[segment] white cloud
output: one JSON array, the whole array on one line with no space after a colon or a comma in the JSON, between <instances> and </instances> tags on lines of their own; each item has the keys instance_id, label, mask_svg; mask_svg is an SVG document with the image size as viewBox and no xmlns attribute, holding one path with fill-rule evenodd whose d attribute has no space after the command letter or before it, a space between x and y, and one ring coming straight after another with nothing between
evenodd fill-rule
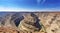
<instances>
[{"instance_id":1,"label":"white cloud","mask_svg":"<svg viewBox=\"0 0 60 33\"><path fill-rule=\"evenodd\" d=\"M42 4L47 0L37 0L37 4Z\"/></svg>"},{"instance_id":2,"label":"white cloud","mask_svg":"<svg viewBox=\"0 0 60 33\"><path fill-rule=\"evenodd\" d=\"M4 12L49 12L60 11L60 9L55 8L51 8L39 9L29 9L21 8L9 7L0 7L0 13L1 11Z\"/></svg>"},{"instance_id":3,"label":"white cloud","mask_svg":"<svg viewBox=\"0 0 60 33\"><path fill-rule=\"evenodd\" d=\"M42 0L37 0L38 5L41 1Z\"/></svg>"},{"instance_id":4,"label":"white cloud","mask_svg":"<svg viewBox=\"0 0 60 33\"><path fill-rule=\"evenodd\" d=\"M26 12L34 11L34 10L22 8L10 7L0 7L0 13L1 11L10 12L25 12L28 11Z\"/></svg>"}]
</instances>

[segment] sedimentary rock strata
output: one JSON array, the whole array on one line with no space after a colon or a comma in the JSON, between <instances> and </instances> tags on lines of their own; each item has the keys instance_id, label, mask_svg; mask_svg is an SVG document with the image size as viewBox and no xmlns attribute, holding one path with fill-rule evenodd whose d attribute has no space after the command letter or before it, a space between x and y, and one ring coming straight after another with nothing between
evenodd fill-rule
<instances>
[{"instance_id":1,"label":"sedimentary rock strata","mask_svg":"<svg viewBox=\"0 0 60 33\"><path fill-rule=\"evenodd\" d=\"M19 26L20 30L24 30L30 32L39 31L40 27L39 28L37 23L39 23L37 16L34 15L36 14L31 15L33 14L28 14L26 15L25 15L23 20L21 22ZM37 25L36 26L36 24L37 24ZM39 24L39 26L40 26L40 25Z\"/></svg>"},{"instance_id":2,"label":"sedimentary rock strata","mask_svg":"<svg viewBox=\"0 0 60 33\"><path fill-rule=\"evenodd\" d=\"M60 13L58 13L56 12L54 13L54 12L49 13L49 12L37 12L37 13L22 13L21 15L20 13L13 13L13 14L9 13L6 16L3 17L0 17L0 33L60 33ZM18 23L16 24L16 23ZM23 14L23 15L22 15Z\"/></svg>"}]
</instances>

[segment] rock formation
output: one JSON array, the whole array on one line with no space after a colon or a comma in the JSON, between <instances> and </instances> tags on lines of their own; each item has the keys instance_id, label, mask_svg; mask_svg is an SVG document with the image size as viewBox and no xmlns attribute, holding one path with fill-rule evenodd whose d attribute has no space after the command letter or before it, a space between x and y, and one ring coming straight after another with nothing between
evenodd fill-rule
<instances>
[{"instance_id":1,"label":"rock formation","mask_svg":"<svg viewBox=\"0 0 60 33\"><path fill-rule=\"evenodd\" d=\"M20 13L16 12L18 13L9 13L4 16L5 17L0 17L0 33L60 33L60 13L54 12L49 13L51 12L43 12L29 13Z\"/></svg>"},{"instance_id":2,"label":"rock formation","mask_svg":"<svg viewBox=\"0 0 60 33\"><path fill-rule=\"evenodd\" d=\"M40 21L41 21L45 28L47 33L60 33L60 25L57 23L60 23L60 13L56 13L52 12L53 13L41 13L41 16L40 13L35 14L38 16L39 16ZM42 15L43 15L43 16L42 17ZM44 17L44 15L45 15L45 16ZM47 16L46 17L46 15L47 15Z\"/></svg>"},{"instance_id":3,"label":"rock formation","mask_svg":"<svg viewBox=\"0 0 60 33\"><path fill-rule=\"evenodd\" d=\"M20 22L20 24L18 28L20 28L20 30L25 31L32 32L39 31L41 27L39 23L39 22L38 18L35 14L32 13L24 15L24 19Z\"/></svg>"}]
</instances>

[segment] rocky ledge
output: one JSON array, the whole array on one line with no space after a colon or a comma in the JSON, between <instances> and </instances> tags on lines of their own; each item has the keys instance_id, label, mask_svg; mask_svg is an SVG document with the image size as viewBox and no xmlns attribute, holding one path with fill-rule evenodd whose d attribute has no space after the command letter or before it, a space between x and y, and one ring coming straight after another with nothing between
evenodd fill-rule
<instances>
[{"instance_id":1,"label":"rocky ledge","mask_svg":"<svg viewBox=\"0 0 60 33\"><path fill-rule=\"evenodd\" d=\"M0 33L60 33L60 13L54 12L48 13L50 12L38 12L40 13L36 12L38 13L9 13L3 17L0 17Z\"/></svg>"}]
</instances>

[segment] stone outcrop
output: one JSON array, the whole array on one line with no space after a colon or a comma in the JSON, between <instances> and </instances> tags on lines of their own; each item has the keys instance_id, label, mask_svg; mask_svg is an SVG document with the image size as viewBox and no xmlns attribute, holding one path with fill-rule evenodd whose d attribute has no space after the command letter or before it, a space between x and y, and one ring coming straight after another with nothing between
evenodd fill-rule
<instances>
[{"instance_id":1,"label":"stone outcrop","mask_svg":"<svg viewBox=\"0 0 60 33\"><path fill-rule=\"evenodd\" d=\"M24 19L21 21L19 26L17 27L21 29L20 30L24 31L31 32L39 31L41 27L39 23L39 19L38 18L35 14L32 13L24 15Z\"/></svg>"},{"instance_id":2,"label":"stone outcrop","mask_svg":"<svg viewBox=\"0 0 60 33\"><path fill-rule=\"evenodd\" d=\"M44 26L46 30L47 33L60 33L60 24L59 26L60 20L60 13L55 13L51 12L53 13L42 13L41 14L43 14L43 16L41 15L40 14L41 13L38 13L37 12L37 17L38 15L41 22Z\"/></svg>"},{"instance_id":3,"label":"stone outcrop","mask_svg":"<svg viewBox=\"0 0 60 33\"><path fill-rule=\"evenodd\" d=\"M48 12L39 12L35 13L11 13L13 14L9 13L5 16L4 17L0 17L0 33L60 33L60 13L54 12L56 13L52 12L50 13Z\"/></svg>"}]
</instances>

